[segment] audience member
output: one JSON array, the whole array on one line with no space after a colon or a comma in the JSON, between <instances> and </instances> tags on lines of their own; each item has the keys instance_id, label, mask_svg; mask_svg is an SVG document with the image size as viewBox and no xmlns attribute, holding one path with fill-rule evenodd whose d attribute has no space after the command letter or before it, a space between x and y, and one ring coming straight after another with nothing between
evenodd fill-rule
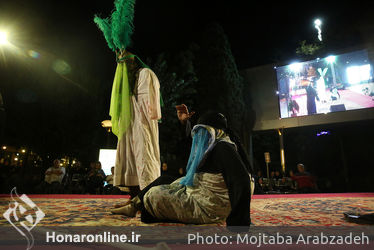
<instances>
[{"instance_id":1,"label":"audience member","mask_svg":"<svg viewBox=\"0 0 374 250\"><path fill-rule=\"evenodd\" d=\"M105 174L101 168L101 163L99 162L91 162L90 166L91 168L88 174L87 178L87 182L86 186L87 190L86 191L91 194L100 194L102 191L104 183L105 178L106 178Z\"/></svg>"},{"instance_id":2,"label":"audience member","mask_svg":"<svg viewBox=\"0 0 374 250\"><path fill-rule=\"evenodd\" d=\"M163 162L165 163L162 163L161 169L161 173L162 175L165 174L169 174L168 167L167 163Z\"/></svg>"},{"instance_id":3,"label":"audience member","mask_svg":"<svg viewBox=\"0 0 374 250\"><path fill-rule=\"evenodd\" d=\"M59 193L63 192L61 183L65 175L65 168L61 166L60 165L60 161L56 158L53 162L53 166L47 169L45 173L44 182L41 183L36 189L37 192L42 193Z\"/></svg>"},{"instance_id":4,"label":"audience member","mask_svg":"<svg viewBox=\"0 0 374 250\"><path fill-rule=\"evenodd\" d=\"M295 174L291 173L291 179L295 181L297 185L297 191L301 193L308 193L315 192L317 191L317 187L315 177L313 176L309 173L305 171L305 167L303 164L299 163L297 166L298 172Z\"/></svg>"},{"instance_id":5,"label":"audience member","mask_svg":"<svg viewBox=\"0 0 374 250\"><path fill-rule=\"evenodd\" d=\"M258 172L257 170L257 175L254 176L255 180L255 188L254 193L257 194L262 194L264 193L263 186L263 179L262 172L260 169Z\"/></svg>"},{"instance_id":6,"label":"audience member","mask_svg":"<svg viewBox=\"0 0 374 250\"><path fill-rule=\"evenodd\" d=\"M122 193L120 189L118 187L114 186L113 185L114 170L115 166L111 167L111 175L106 176L106 179L107 185L104 186L103 190L103 194L118 194L118 195Z\"/></svg>"},{"instance_id":7,"label":"audience member","mask_svg":"<svg viewBox=\"0 0 374 250\"><path fill-rule=\"evenodd\" d=\"M69 176L67 185L66 189L68 193L77 194L81 194L85 192L86 180L85 181L86 170L83 166L80 161L76 161L76 162L72 164L69 172Z\"/></svg>"},{"instance_id":8,"label":"audience member","mask_svg":"<svg viewBox=\"0 0 374 250\"><path fill-rule=\"evenodd\" d=\"M116 167L112 166L111 169L111 175L106 176L106 179L107 185L112 185L113 187L113 182L114 168Z\"/></svg>"},{"instance_id":9,"label":"audience member","mask_svg":"<svg viewBox=\"0 0 374 250\"><path fill-rule=\"evenodd\" d=\"M106 177L105 173L102 168L102 166L100 161L97 161L95 164L97 170L100 175L105 179Z\"/></svg>"},{"instance_id":10,"label":"audience member","mask_svg":"<svg viewBox=\"0 0 374 250\"><path fill-rule=\"evenodd\" d=\"M60 184L62 183L63 178L65 174L65 168L61 166L60 167L60 162L57 158L53 163L53 166L47 169L45 173L45 182L47 182L49 184L56 182Z\"/></svg>"}]
</instances>

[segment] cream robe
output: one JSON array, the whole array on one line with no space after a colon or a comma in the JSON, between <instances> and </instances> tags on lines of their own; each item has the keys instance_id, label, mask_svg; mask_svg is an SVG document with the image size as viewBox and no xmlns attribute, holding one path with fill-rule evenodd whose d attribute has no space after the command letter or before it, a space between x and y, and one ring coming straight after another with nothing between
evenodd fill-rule
<instances>
[{"instance_id":1,"label":"cream robe","mask_svg":"<svg viewBox=\"0 0 374 250\"><path fill-rule=\"evenodd\" d=\"M131 96L131 103L133 112L131 124L120 140L117 145L117 151L114 175L114 186L135 186L139 185L141 190L160 176L160 159L159 140L158 121L161 117L159 82L157 77L153 71L147 68L144 68L140 70L135 92L137 94Z\"/></svg>"}]
</instances>

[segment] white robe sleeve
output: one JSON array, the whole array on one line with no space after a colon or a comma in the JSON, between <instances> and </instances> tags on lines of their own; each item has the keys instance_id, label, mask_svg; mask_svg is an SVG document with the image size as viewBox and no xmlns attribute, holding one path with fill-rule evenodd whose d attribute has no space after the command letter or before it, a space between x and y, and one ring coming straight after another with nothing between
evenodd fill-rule
<instances>
[{"instance_id":1,"label":"white robe sleeve","mask_svg":"<svg viewBox=\"0 0 374 250\"><path fill-rule=\"evenodd\" d=\"M149 81L149 101L148 112L150 119L154 120L158 120L161 119L160 95L160 84L158 79L156 75L150 70L149 70L147 75L147 79L145 80Z\"/></svg>"}]
</instances>

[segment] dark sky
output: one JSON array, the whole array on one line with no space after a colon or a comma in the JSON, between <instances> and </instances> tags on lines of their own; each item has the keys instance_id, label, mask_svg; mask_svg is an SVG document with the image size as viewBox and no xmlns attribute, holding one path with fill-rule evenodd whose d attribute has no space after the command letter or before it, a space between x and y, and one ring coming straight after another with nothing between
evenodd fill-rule
<instances>
[{"instance_id":1,"label":"dark sky","mask_svg":"<svg viewBox=\"0 0 374 250\"><path fill-rule=\"evenodd\" d=\"M108 16L113 8L113 0L92 1L74 0L57 1L35 0L13 1L0 0L0 29L8 30L10 40L18 49L4 48L0 49L0 92L3 96L7 115L6 143L17 145L36 145L34 140L41 139L40 133L33 133L43 127L39 123L50 123L45 136L50 137L53 131L65 129L67 134L73 130L77 133L86 133L100 125L99 121L110 117L104 115L109 108L105 103L97 103L98 96L104 95L110 98L103 89L110 89L115 69L114 53L109 50L101 33L93 22L94 13L104 17ZM153 57L164 51L177 51L187 47L190 43L198 40L206 24L214 21L222 25L232 46L233 54L240 69L285 60L293 60L298 43L303 40L315 42L317 33L312 22L317 16L323 20L323 37L340 49L364 41L363 27L374 27L370 15L374 9L365 1L255 1L245 1L177 0L138 0L136 5L134 43L131 50L143 58ZM97 125L84 125L89 120ZM82 142L70 142L83 146ZM59 139L56 132L56 145Z\"/></svg>"}]
</instances>

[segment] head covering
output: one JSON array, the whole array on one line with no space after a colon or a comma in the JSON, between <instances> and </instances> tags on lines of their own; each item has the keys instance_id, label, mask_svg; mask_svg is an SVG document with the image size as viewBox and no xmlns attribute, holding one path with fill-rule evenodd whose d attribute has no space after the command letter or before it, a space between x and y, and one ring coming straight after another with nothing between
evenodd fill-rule
<instances>
[{"instance_id":1,"label":"head covering","mask_svg":"<svg viewBox=\"0 0 374 250\"><path fill-rule=\"evenodd\" d=\"M134 14L135 0L115 0L114 2L115 8L112 12L111 16L106 18L101 18L95 15L94 20L100 30L102 31L108 45L108 47L114 51L119 50L125 50L131 43L131 37L134 30L134 26L133 22L134 18Z\"/></svg>"},{"instance_id":2,"label":"head covering","mask_svg":"<svg viewBox=\"0 0 374 250\"><path fill-rule=\"evenodd\" d=\"M109 48L118 54L123 52L131 43L131 39L134 29L133 21L134 15L135 0L114 0L115 9L112 12L111 16L106 18L101 18L95 15L94 20L98 27L103 33ZM129 84L135 84L133 83L129 83L127 64L118 62L116 71L113 83L110 108L109 114L111 115L112 129L113 133L120 139L127 129L131 122L132 112L130 103L131 93Z\"/></svg>"},{"instance_id":3,"label":"head covering","mask_svg":"<svg viewBox=\"0 0 374 250\"><path fill-rule=\"evenodd\" d=\"M116 52L117 55L122 54L125 50L128 55L120 59L117 56L117 67L113 83L110 108L109 115L111 116L112 128L112 132L118 137L119 141L124 133L125 133L131 122L132 115L131 104L131 94L132 96L131 86L135 86L135 82L129 82L129 75L128 68L125 62L127 58L135 57L139 63L140 66L144 68L150 68L139 59L141 58L129 53L126 50L131 43L131 37L134 30L134 26L133 22L134 18L134 14L135 0L114 0L115 9L112 12L111 16L106 18L101 18L96 15L95 14L94 21L102 32L110 49ZM163 106L163 102L160 94L160 100L161 106Z\"/></svg>"},{"instance_id":4,"label":"head covering","mask_svg":"<svg viewBox=\"0 0 374 250\"><path fill-rule=\"evenodd\" d=\"M188 186L193 186L193 182L194 176L198 167L208 152L210 152L219 141L225 141L235 145L230 139L228 135L225 133L224 129L227 128L227 122L225 117L220 113L212 112L208 112L199 118L197 126L196 124L190 133L193 138L193 140L190 154L186 169L186 175L180 182L180 184Z\"/></svg>"},{"instance_id":5,"label":"head covering","mask_svg":"<svg viewBox=\"0 0 374 250\"><path fill-rule=\"evenodd\" d=\"M221 113L216 112L212 111L209 111L204 114L199 118L197 123L207 125L213 127L217 129L226 130L227 128L227 120L223 114Z\"/></svg>"},{"instance_id":6,"label":"head covering","mask_svg":"<svg viewBox=\"0 0 374 250\"><path fill-rule=\"evenodd\" d=\"M201 161L205 153L209 147L209 145L212 140L212 136L211 135L207 129L203 127L196 127L196 129L194 128L192 132L193 139L190 156L189 157L186 169L186 175L180 182L180 184L189 186L193 186L193 181L195 172Z\"/></svg>"},{"instance_id":7,"label":"head covering","mask_svg":"<svg viewBox=\"0 0 374 250\"><path fill-rule=\"evenodd\" d=\"M225 136L220 139L235 144L237 151L239 154L246 168L249 173L253 173L253 167L249 160L249 158L241 142L240 137L234 132L236 131L231 130L228 126L227 120L223 114L213 111L209 111L203 115L199 118L198 123L209 125L219 130L223 130Z\"/></svg>"}]
</instances>

